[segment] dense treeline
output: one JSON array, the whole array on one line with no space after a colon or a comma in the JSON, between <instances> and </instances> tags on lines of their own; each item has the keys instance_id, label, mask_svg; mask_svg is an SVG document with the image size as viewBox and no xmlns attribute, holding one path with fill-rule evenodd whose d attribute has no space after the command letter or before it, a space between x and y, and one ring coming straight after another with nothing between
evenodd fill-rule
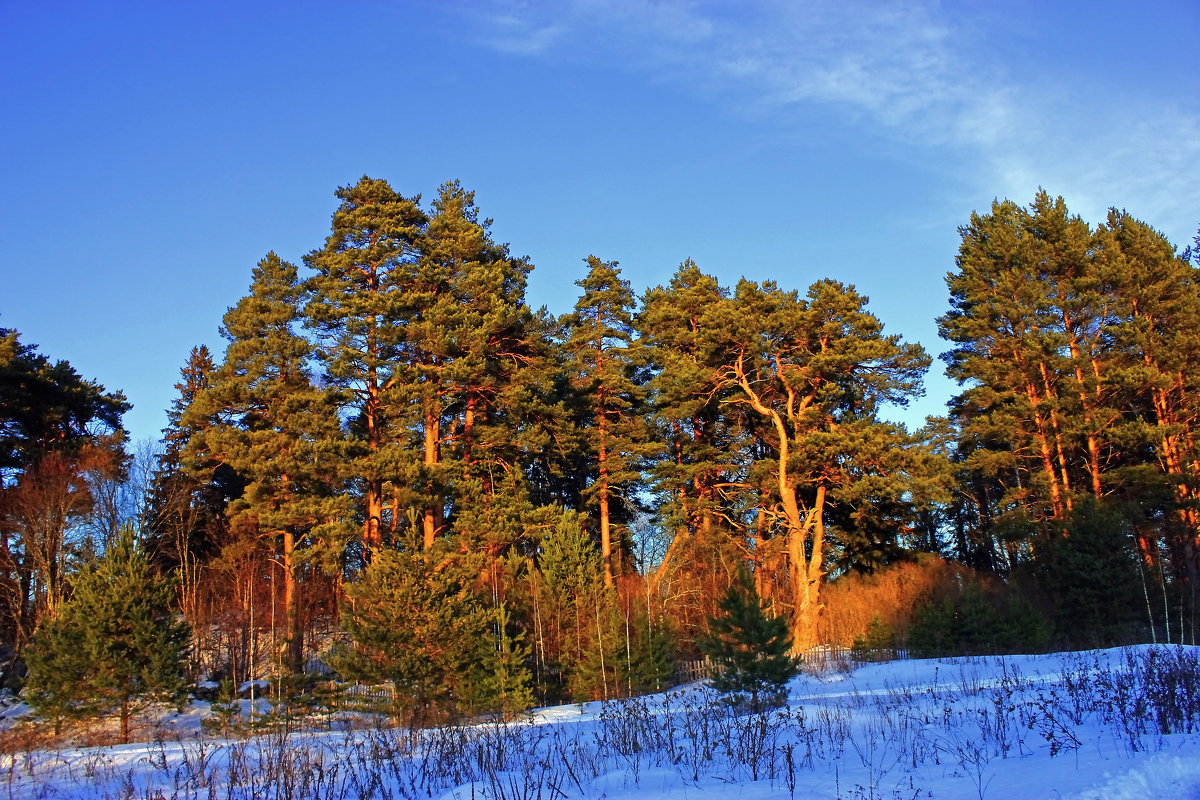
<instances>
[{"instance_id":1,"label":"dense treeline","mask_svg":"<svg viewBox=\"0 0 1200 800\"><path fill-rule=\"evenodd\" d=\"M953 458L958 498L954 511L954 550L963 563L997 574L1031 573L1051 595L1061 628L1087 638L1140 619L1172 640L1192 639L1197 576L1197 455L1195 431L1200 370L1197 329L1200 294L1191 250L1180 257L1160 233L1122 212L1112 211L1106 222L1093 228L1042 191L1027 209L1010 202L995 203L989 215L974 214L963 230L957 271L948 276L952 310L938 321L953 349L944 355L950 374L966 386L950 407L955 443Z\"/></svg>"},{"instance_id":2,"label":"dense treeline","mask_svg":"<svg viewBox=\"0 0 1200 800\"><path fill-rule=\"evenodd\" d=\"M728 288L688 259L667 283L636 295L616 263L589 255L574 309L557 318L524 298L531 264L494 241L470 191L451 181L428 206L368 177L341 189L328 238L297 267L269 252L252 271L249 292L223 316L224 356L196 347L184 366L160 447L130 455L119 419L128 404L3 330L0 340L0 583L0 629L15 679L29 639L58 618L100 553L130 547L120 526L131 523L160 574L172 576L178 614L191 625L190 668L195 677L294 676L319 660L346 677L397 682L419 721L454 712L517 710L537 701L622 695L663 685L678 659L696 656L728 587L749 580L767 608L784 617L797 652L826 641L871 647L902 643L926 652L1119 642L1142 637L1191 642L1200 569L1200 455L1193 429L1200 408L1197 268L1157 231L1119 211L1094 228L1043 192L1027 207L1000 201L965 225L940 331L952 348L941 357L962 388L947 414L914 431L888 418L920 394L930 356L886 329L853 286L823 278L802 291L745 279Z\"/></svg>"}]
</instances>

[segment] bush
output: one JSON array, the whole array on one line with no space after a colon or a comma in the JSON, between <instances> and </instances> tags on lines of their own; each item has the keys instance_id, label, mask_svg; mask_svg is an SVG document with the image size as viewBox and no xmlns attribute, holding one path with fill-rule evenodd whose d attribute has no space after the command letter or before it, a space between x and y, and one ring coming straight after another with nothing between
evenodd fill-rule
<instances>
[{"instance_id":1,"label":"bush","mask_svg":"<svg viewBox=\"0 0 1200 800\"><path fill-rule=\"evenodd\" d=\"M851 573L831 581L823 593L825 607L819 625L819 640L831 644L853 647L856 641L869 635L870 627L877 622L891 631L894 642L905 643L915 611L933 599L955 595L962 581L974 580L974 574L967 568L929 554L921 554L912 560L891 565L869 574Z\"/></svg>"},{"instance_id":2,"label":"bush","mask_svg":"<svg viewBox=\"0 0 1200 800\"><path fill-rule=\"evenodd\" d=\"M999 589L990 594L979 582L967 582L958 594L932 601L918 609L909 632L908 644L911 652L917 656L1003 654L1044 651L1050 642L1050 627L1028 601Z\"/></svg>"},{"instance_id":3,"label":"bush","mask_svg":"<svg viewBox=\"0 0 1200 800\"><path fill-rule=\"evenodd\" d=\"M854 659L858 661L867 661L884 660L881 656L881 651L891 651L895 646L895 637L891 626L884 622L877 614L871 621L866 632L863 636L856 638L852 646Z\"/></svg>"}]
</instances>

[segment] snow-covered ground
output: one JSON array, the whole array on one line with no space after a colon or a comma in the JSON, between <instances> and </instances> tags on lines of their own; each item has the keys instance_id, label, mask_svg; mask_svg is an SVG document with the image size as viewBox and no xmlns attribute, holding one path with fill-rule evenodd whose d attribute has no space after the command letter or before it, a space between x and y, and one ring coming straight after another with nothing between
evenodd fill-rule
<instances>
[{"instance_id":1,"label":"snow-covered ground","mask_svg":"<svg viewBox=\"0 0 1200 800\"><path fill-rule=\"evenodd\" d=\"M791 684L787 707L759 714L735 714L704 686L692 685L635 700L538 709L527 721L448 728L411 734L405 730L361 725L345 730L278 731L250 738L219 739L201 732L200 718L211 711L202 703L163 725L158 742L11 753L0 756L0 798L137 798L237 800L285 798L443 798L447 800L663 797L684 800L751 800L772 797L916 800L923 798L1086 798L1100 800L1200 797L1200 648L1138 648L1081 653L997 658L912 660L802 676Z\"/></svg>"}]
</instances>

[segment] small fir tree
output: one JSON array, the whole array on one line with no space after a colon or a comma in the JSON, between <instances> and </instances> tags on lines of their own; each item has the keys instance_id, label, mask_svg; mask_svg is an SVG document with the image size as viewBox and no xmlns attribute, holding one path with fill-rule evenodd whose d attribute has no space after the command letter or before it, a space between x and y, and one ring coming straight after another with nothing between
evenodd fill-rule
<instances>
[{"instance_id":1,"label":"small fir tree","mask_svg":"<svg viewBox=\"0 0 1200 800\"><path fill-rule=\"evenodd\" d=\"M23 696L42 714L59 722L66 717L89 716L114 706L119 711L122 742L128 742L131 718L149 703L165 701L180 702L186 690L185 665L190 630L172 610L174 590L170 581L155 574L131 527L122 528L108 552L75 579L73 597L63 605L57 617L44 623L25 654L30 673Z\"/></svg>"},{"instance_id":2,"label":"small fir tree","mask_svg":"<svg viewBox=\"0 0 1200 800\"><path fill-rule=\"evenodd\" d=\"M236 726L241 714L241 703L231 678L227 677L221 681L218 696L211 704L210 708L213 714L212 718L204 721L209 729L214 729L224 736L228 736Z\"/></svg>"},{"instance_id":3,"label":"small fir tree","mask_svg":"<svg viewBox=\"0 0 1200 800\"><path fill-rule=\"evenodd\" d=\"M1066 535L1048 534L1033 569L1034 575L1049 600L1058 638L1064 643L1077 646L1103 647L1135 641L1136 631L1141 615L1137 565L1132 533L1128 522L1116 508L1090 497L1077 499L1067 521Z\"/></svg>"},{"instance_id":4,"label":"small fir tree","mask_svg":"<svg viewBox=\"0 0 1200 800\"><path fill-rule=\"evenodd\" d=\"M726 695L732 704L758 711L783 703L786 683L799 673L798 662L790 655L791 641L785 619L768 614L758 594L751 574L744 568L739 568L736 578L719 605L720 613L709 620L710 633L698 641L702 652L714 662L717 671L711 683L716 690Z\"/></svg>"},{"instance_id":5,"label":"small fir tree","mask_svg":"<svg viewBox=\"0 0 1200 800\"><path fill-rule=\"evenodd\" d=\"M485 667L483 679L479 684L481 695L479 703L481 707L493 709L502 719L512 719L522 714L534 705L532 686L532 676L527 665L530 653L524 633L514 627L508 607L503 602L494 609L495 617L494 652L490 664Z\"/></svg>"},{"instance_id":6,"label":"small fir tree","mask_svg":"<svg viewBox=\"0 0 1200 800\"><path fill-rule=\"evenodd\" d=\"M1011 587L1007 591L988 590L978 580L968 579L947 596L933 599L915 608L907 639L910 652L916 657L932 657L946 655L985 655L1040 652L1050 643L1052 628L1032 605Z\"/></svg>"},{"instance_id":7,"label":"small fir tree","mask_svg":"<svg viewBox=\"0 0 1200 800\"><path fill-rule=\"evenodd\" d=\"M608 597L592 610L592 624L584 629L585 645L569 676L573 696L577 701L600 700L634 696L663 689L674 672L673 641L665 627L654 628L645 613L622 614L610 591L600 597Z\"/></svg>"},{"instance_id":8,"label":"small fir tree","mask_svg":"<svg viewBox=\"0 0 1200 800\"><path fill-rule=\"evenodd\" d=\"M615 590L601 588L587 601L587 605L576 609L576 627L574 632L578 642L578 652L568 666L567 684L574 700L580 702L615 699L625 694L621 672L626 657L621 630L621 620L615 606Z\"/></svg>"},{"instance_id":9,"label":"small fir tree","mask_svg":"<svg viewBox=\"0 0 1200 800\"><path fill-rule=\"evenodd\" d=\"M625 650L621 665L626 688L631 695L660 691L667 686L675 670L675 641L668 620L653 621L645 612L631 614L625 621Z\"/></svg>"},{"instance_id":10,"label":"small fir tree","mask_svg":"<svg viewBox=\"0 0 1200 800\"><path fill-rule=\"evenodd\" d=\"M84 650L82 630L77 626L63 624L60 618L42 624L24 655L29 672L22 695L43 719L52 721L56 737L61 733L64 722L98 715L103 710L98 697L79 690L79 680L87 674L89 666Z\"/></svg>"},{"instance_id":11,"label":"small fir tree","mask_svg":"<svg viewBox=\"0 0 1200 800\"><path fill-rule=\"evenodd\" d=\"M414 727L487 708L495 698L482 698L479 688L493 670L494 615L468 587L472 576L449 554L450 542L439 539L437 551L425 551L436 562L430 563L421 554L384 549L377 552L357 583L347 587L348 602L343 624L352 642L330 654L329 663L342 677L367 681L394 681L399 702ZM504 681L504 690L510 692L521 682L511 674Z\"/></svg>"},{"instance_id":12,"label":"small fir tree","mask_svg":"<svg viewBox=\"0 0 1200 800\"><path fill-rule=\"evenodd\" d=\"M895 645L895 635L891 625L884 621L878 613L871 620L866 631L854 639L852 649L855 659L859 661L878 661L887 658L885 651L893 649Z\"/></svg>"}]
</instances>

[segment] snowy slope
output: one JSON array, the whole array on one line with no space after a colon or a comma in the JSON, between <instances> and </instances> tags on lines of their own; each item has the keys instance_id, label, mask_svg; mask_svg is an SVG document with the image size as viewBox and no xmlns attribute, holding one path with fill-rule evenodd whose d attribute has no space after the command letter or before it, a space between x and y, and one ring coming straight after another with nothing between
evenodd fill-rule
<instances>
[{"instance_id":1,"label":"snowy slope","mask_svg":"<svg viewBox=\"0 0 1200 800\"><path fill-rule=\"evenodd\" d=\"M177 719L159 743L0 755L0 798L356 798L360 797L487 798L662 798L729 800L764 798L1070 798L1108 800L1200 797L1200 649L1142 647L1077 654L996 658L919 660L860 666L852 671L802 676L791 683L788 707L764 714L735 714L704 686L693 685L636 700L539 709L525 722L452 728L415 733L385 728L273 733L249 739L216 740L199 733L203 704Z\"/></svg>"}]
</instances>

